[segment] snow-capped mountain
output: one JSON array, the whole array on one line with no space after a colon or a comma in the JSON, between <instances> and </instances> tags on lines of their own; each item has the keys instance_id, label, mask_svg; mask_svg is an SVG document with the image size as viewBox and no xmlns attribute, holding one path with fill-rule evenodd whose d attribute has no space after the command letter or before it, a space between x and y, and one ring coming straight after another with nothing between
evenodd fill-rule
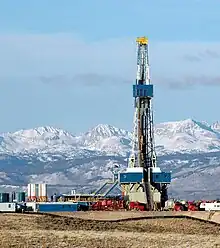
<instances>
[{"instance_id":1,"label":"snow-capped mountain","mask_svg":"<svg viewBox=\"0 0 220 248\"><path fill-rule=\"evenodd\" d=\"M65 153L72 149L83 149L102 152L104 154L126 155L131 149L132 134L125 130L114 127L110 125L101 124L78 136L76 136L66 131L52 127L42 127L26 130L22 130L12 133L2 133L0 141L0 153L11 153L15 154L20 153L31 153L36 152L41 153L57 151ZM210 126L204 123L189 119L188 120L173 122L168 122L155 125L155 136L156 148L158 155L180 152L183 153L220 151L220 124L216 123Z\"/></svg>"},{"instance_id":2,"label":"snow-capped mountain","mask_svg":"<svg viewBox=\"0 0 220 248\"><path fill-rule=\"evenodd\" d=\"M2 153L6 152L19 153L31 152L40 150L44 149L48 147L53 147L53 145L55 149L59 146L65 146L74 145L74 136L67 132L63 130L51 127L41 127L33 129L25 130L20 130L16 132L12 133L5 133L1 134L0 152Z\"/></svg>"},{"instance_id":3,"label":"snow-capped mountain","mask_svg":"<svg viewBox=\"0 0 220 248\"><path fill-rule=\"evenodd\" d=\"M101 151L106 154L108 151L108 154L113 153L122 154L130 148L131 140L127 131L120 129L114 127L109 125L99 125L82 134L78 136L75 136L66 131L57 128L51 127L40 127L33 129L26 130L22 130L12 133L5 133L1 134L0 139L0 153L24 154L25 153L44 153L48 152L51 153L59 151L59 152L68 153L69 149L71 151L76 149L88 149L94 151Z\"/></svg>"},{"instance_id":4,"label":"snow-capped mountain","mask_svg":"<svg viewBox=\"0 0 220 248\"><path fill-rule=\"evenodd\" d=\"M155 130L156 135L155 136L158 151L171 153L172 152L183 152L185 153L219 151L220 149L220 130L218 130L219 126L215 124L210 126L204 122L199 122L191 119L187 119L187 120L175 122L169 122L156 125Z\"/></svg>"},{"instance_id":5,"label":"snow-capped mountain","mask_svg":"<svg viewBox=\"0 0 220 248\"><path fill-rule=\"evenodd\" d=\"M126 166L126 159L131 149L132 134L128 131L108 125L101 124L79 135L74 135L69 132L53 127L39 127L34 129L22 130L12 133L2 133L0 136L0 184L5 185L16 185L18 186L25 185L29 182L47 182L55 187L80 188L91 188L91 184L96 187L107 178L111 177L111 167L115 162L123 167ZM214 184L209 181L211 177L213 178L220 176L220 171L218 167L220 164L220 124L217 122L211 125L204 122L200 122L190 119L180 121L168 122L155 125L155 133L156 149L158 156L158 163L164 170L173 170L173 182L171 186L173 194L184 195L184 191L191 192L195 188L197 191L206 190L200 194L207 193L209 187L211 191L219 187L218 180Z\"/></svg>"},{"instance_id":6,"label":"snow-capped mountain","mask_svg":"<svg viewBox=\"0 0 220 248\"><path fill-rule=\"evenodd\" d=\"M90 148L88 149L94 150L98 150L108 154L126 155L129 150L131 150L131 135L129 132L122 129L117 128L113 126L104 124L100 124L95 127L91 129L87 132L78 137L78 144L79 144L83 147Z\"/></svg>"}]
</instances>

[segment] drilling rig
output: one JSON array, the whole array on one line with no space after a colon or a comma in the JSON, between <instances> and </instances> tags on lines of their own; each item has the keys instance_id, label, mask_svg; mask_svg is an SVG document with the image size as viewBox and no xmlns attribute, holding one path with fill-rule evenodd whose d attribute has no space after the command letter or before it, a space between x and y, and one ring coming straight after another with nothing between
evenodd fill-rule
<instances>
[{"instance_id":1,"label":"drilling rig","mask_svg":"<svg viewBox=\"0 0 220 248\"><path fill-rule=\"evenodd\" d=\"M135 110L133 127L132 150L126 170L118 173L115 177L122 189L124 197L128 202L138 202L145 205L147 211L163 209L168 198L167 187L171 181L171 172L162 172L160 168L157 165L157 158L155 150L153 116L152 102L153 96L153 84L151 84L150 73L148 47L148 38L144 37L139 37L136 39L137 49L137 71L136 82L133 87L134 106Z\"/></svg>"}]
</instances>

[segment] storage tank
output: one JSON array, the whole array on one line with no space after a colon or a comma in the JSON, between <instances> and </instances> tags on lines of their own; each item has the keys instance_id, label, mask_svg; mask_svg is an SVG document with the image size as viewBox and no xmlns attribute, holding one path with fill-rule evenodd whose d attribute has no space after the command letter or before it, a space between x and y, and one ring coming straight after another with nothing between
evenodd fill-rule
<instances>
[{"instance_id":1,"label":"storage tank","mask_svg":"<svg viewBox=\"0 0 220 248\"><path fill-rule=\"evenodd\" d=\"M37 200L40 201L47 200L47 185L45 184L28 184L28 200L33 201Z\"/></svg>"},{"instance_id":2,"label":"storage tank","mask_svg":"<svg viewBox=\"0 0 220 248\"><path fill-rule=\"evenodd\" d=\"M41 183L41 196L43 197L47 197L47 186L44 182L42 185Z\"/></svg>"},{"instance_id":3,"label":"storage tank","mask_svg":"<svg viewBox=\"0 0 220 248\"><path fill-rule=\"evenodd\" d=\"M36 184L31 184L30 188L31 186L31 198L30 196L31 200L36 200L37 196L37 190L39 189L36 188Z\"/></svg>"},{"instance_id":4,"label":"storage tank","mask_svg":"<svg viewBox=\"0 0 220 248\"><path fill-rule=\"evenodd\" d=\"M28 199L31 199L31 184L28 184L28 193L27 191L28 195Z\"/></svg>"},{"instance_id":5,"label":"storage tank","mask_svg":"<svg viewBox=\"0 0 220 248\"><path fill-rule=\"evenodd\" d=\"M0 202L2 203L6 202L10 202L9 201L10 194L8 193L0 193Z\"/></svg>"},{"instance_id":6,"label":"storage tank","mask_svg":"<svg viewBox=\"0 0 220 248\"><path fill-rule=\"evenodd\" d=\"M39 187L40 188L39 184L32 184L34 185L33 188L33 192L35 192L35 197L38 198L39 198L39 189L40 191Z\"/></svg>"},{"instance_id":7,"label":"storage tank","mask_svg":"<svg viewBox=\"0 0 220 248\"><path fill-rule=\"evenodd\" d=\"M25 192L16 192L16 201L19 202L25 202L25 194L26 196Z\"/></svg>"}]
</instances>

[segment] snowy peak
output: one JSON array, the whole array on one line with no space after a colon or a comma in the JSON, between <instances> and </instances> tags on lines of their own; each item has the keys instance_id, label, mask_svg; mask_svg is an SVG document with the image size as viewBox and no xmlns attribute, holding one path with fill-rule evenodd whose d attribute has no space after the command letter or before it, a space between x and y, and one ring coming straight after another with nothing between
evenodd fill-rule
<instances>
[{"instance_id":1,"label":"snowy peak","mask_svg":"<svg viewBox=\"0 0 220 248\"><path fill-rule=\"evenodd\" d=\"M110 155L111 154L124 155L131 151L131 143L132 137L130 132L107 124L100 124L81 134L82 135L75 136L64 130L50 126L40 127L33 129L22 130L12 133L4 133L0 138L0 153L32 153L36 152L51 153L61 153L65 154L69 152L73 155L77 148L82 154L86 150L96 151ZM163 154L179 152L186 152L188 153L201 152L220 151L220 125L218 121L211 126L204 122L199 122L192 119L187 119L182 121L168 122L155 125L155 142L158 155Z\"/></svg>"},{"instance_id":2,"label":"snowy peak","mask_svg":"<svg viewBox=\"0 0 220 248\"><path fill-rule=\"evenodd\" d=\"M115 136L117 137L124 136L128 135L128 132L122 129L117 128L111 125L105 124L100 124L95 127L94 127L87 132L86 131L85 136L92 138L96 138L97 140L98 136L100 138L109 138Z\"/></svg>"},{"instance_id":3,"label":"snowy peak","mask_svg":"<svg viewBox=\"0 0 220 248\"><path fill-rule=\"evenodd\" d=\"M185 152L199 152L220 151L220 134L214 130L207 123L203 122L199 122L192 119L188 119L182 121L172 122L168 122L156 125L155 130L156 145L163 149L167 151L180 152L178 151Z\"/></svg>"},{"instance_id":4,"label":"snowy peak","mask_svg":"<svg viewBox=\"0 0 220 248\"><path fill-rule=\"evenodd\" d=\"M25 129L12 133L6 133L2 135L3 139L1 143L1 152L3 147L7 152L28 152L28 151L32 152L40 150L44 150L44 149L49 147L51 148L56 146L65 145L65 146L72 145L74 142L74 136L71 134L61 129L56 128L48 126L44 126L46 127L40 127L33 129Z\"/></svg>"},{"instance_id":5,"label":"snowy peak","mask_svg":"<svg viewBox=\"0 0 220 248\"><path fill-rule=\"evenodd\" d=\"M213 130L214 130L220 133L220 122L218 121L212 124L214 125L211 126Z\"/></svg>"},{"instance_id":6,"label":"snowy peak","mask_svg":"<svg viewBox=\"0 0 220 248\"><path fill-rule=\"evenodd\" d=\"M199 131L203 132L204 131L213 132L212 128L206 123L204 122L199 122L192 119L185 119L187 120L171 122L166 122L159 124L155 126L155 130L156 134L161 135L174 135L182 133L191 135L195 135L195 132Z\"/></svg>"},{"instance_id":7,"label":"snowy peak","mask_svg":"<svg viewBox=\"0 0 220 248\"><path fill-rule=\"evenodd\" d=\"M106 152L108 152L108 154L119 154L124 155L131 149L130 146L129 132L122 129L117 128L111 125L105 124L99 124L88 131L81 136L81 145L90 149L95 150Z\"/></svg>"},{"instance_id":8,"label":"snowy peak","mask_svg":"<svg viewBox=\"0 0 220 248\"><path fill-rule=\"evenodd\" d=\"M28 138L36 138L40 136L40 137L45 136L64 136L72 136L71 134L61 129L55 128L50 126L46 126L44 127L40 127L33 129L28 129L20 130L16 132L13 133L13 136L22 136Z\"/></svg>"}]
</instances>

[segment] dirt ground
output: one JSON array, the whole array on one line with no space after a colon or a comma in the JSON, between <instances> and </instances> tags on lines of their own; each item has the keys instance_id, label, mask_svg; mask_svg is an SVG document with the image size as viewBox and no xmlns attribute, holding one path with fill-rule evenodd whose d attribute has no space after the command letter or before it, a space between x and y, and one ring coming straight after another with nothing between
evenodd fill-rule
<instances>
[{"instance_id":1,"label":"dirt ground","mask_svg":"<svg viewBox=\"0 0 220 248\"><path fill-rule=\"evenodd\" d=\"M62 248L66 247L81 248L120 248L137 248L154 248L162 248L179 247L194 248L198 247L203 248L220 247L220 226L208 223L205 223L194 220L169 218L169 219L155 219L115 222L91 220L85 218L85 213L83 219L75 218L74 214L67 216L58 215L14 214L0 214L0 221L1 225L0 230L0 248L19 247L45 247ZM96 213L96 217L103 214ZM119 213L111 213L115 216Z\"/></svg>"},{"instance_id":2,"label":"dirt ground","mask_svg":"<svg viewBox=\"0 0 220 248\"><path fill-rule=\"evenodd\" d=\"M121 210L123 211L92 211L82 212L84 211L78 212L70 212L56 213L59 215L63 216L67 216L84 219L99 220L105 220L110 221L127 219L134 218L141 218L150 216L163 215L168 216L181 215L181 212L158 212L160 211L156 212L155 211L151 212L145 211L141 212L135 211L125 211Z\"/></svg>"}]
</instances>

